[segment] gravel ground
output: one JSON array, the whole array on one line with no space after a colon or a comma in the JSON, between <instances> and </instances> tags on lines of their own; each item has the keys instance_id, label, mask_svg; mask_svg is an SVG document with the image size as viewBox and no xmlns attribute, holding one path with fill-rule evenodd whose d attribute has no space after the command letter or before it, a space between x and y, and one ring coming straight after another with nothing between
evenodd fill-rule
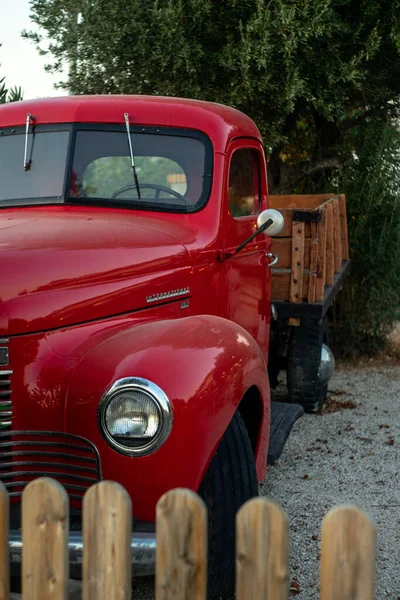
<instances>
[{"instance_id":1,"label":"gravel ground","mask_svg":"<svg viewBox=\"0 0 400 600\"><path fill-rule=\"evenodd\" d=\"M321 524L324 515L337 504L353 504L365 509L377 528L377 565L376 598L398 600L400 596L400 482L400 422L399 415L400 393L400 366L395 364L377 365L370 363L361 366L337 370L329 386L330 398L322 415L305 415L296 423L280 460L269 469L267 477L261 487L261 493L275 500L284 508L289 518L290 527L291 577L300 588L299 600L317 598Z\"/></svg>"},{"instance_id":2,"label":"gravel ground","mask_svg":"<svg viewBox=\"0 0 400 600\"><path fill-rule=\"evenodd\" d=\"M400 364L395 361L373 361L357 366L339 366L330 384L328 402L321 415L305 415L295 424L280 461L269 467L267 476L260 489L262 495L268 496L281 505L289 517L290 530L291 580L299 586L298 600L317 599L318 595L320 532L323 517L332 507L342 504L355 504L367 512L377 527L377 600L385 599L400 600L400 485L399 481L400 461L400 423L399 414L400 392ZM154 591L152 578L135 580L134 600L154 600ZM71 590L70 600L79 600L79 589ZM285 391L283 386L273 395L284 400Z\"/></svg>"}]
</instances>

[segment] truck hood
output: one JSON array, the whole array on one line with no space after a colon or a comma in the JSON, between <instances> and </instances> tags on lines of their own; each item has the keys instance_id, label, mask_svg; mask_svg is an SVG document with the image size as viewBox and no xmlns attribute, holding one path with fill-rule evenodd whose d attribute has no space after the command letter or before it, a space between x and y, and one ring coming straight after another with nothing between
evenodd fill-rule
<instances>
[{"instance_id":1,"label":"truck hood","mask_svg":"<svg viewBox=\"0 0 400 600\"><path fill-rule=\"evenodd\" d=\"M174 294L180 299L187 295L192 271L188 251L177 240L185 235L181 226L157 216L147 216L133 211L63 206L7 209L0 210L0 337L53 329L130 312L174 299Z\"/></svg>"}]
</instances>

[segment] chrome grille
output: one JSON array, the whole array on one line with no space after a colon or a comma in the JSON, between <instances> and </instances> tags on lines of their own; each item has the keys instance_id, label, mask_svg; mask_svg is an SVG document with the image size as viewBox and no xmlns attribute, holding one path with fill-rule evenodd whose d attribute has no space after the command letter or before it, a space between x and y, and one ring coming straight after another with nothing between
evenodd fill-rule
<instances>
[{"instance_id":1,"label":"chrome grille","mask_svg":"<svg viewBox=\"0 0 400 600\"><path fill-rule=\"evenodd\" d=\"M62 484L71 498L80 501L88 488L92 485L101 480L101 467L99 455L95 446L85 438L73 435L55 432L31 431L0 431L0 479L8 491L11 497L21 496L24 487L32 480L39 477L52 477Z\"/></svg>"},{"instance_id":2,"label":"chrome grille","mask_svg":"<svg viewBox=\"0 0 400 600\"><path fill-rule=\"evenodd\" d=\"M11 393L11 380L12 370L4 370L0 369L0 431L11 428L12 409Z\"/></svg>"}]
</instances>

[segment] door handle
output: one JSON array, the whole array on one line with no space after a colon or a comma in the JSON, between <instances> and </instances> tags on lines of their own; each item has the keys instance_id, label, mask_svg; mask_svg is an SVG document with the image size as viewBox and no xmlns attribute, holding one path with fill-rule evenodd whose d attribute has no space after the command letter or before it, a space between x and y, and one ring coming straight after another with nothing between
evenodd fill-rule
<instances>
[{"instance_id":1,"label":"door handle","mask_svg":"<svg viewBox=\"0 0 400 600\"><path fill-rule=\"evenodd\" d=\"M272 258L273 260L267 264L268 267L272 267L274 265L278 262L278 255L277 255L273 253L267 253L266 256L270 259Z\"/></svg>"}]
</instances>

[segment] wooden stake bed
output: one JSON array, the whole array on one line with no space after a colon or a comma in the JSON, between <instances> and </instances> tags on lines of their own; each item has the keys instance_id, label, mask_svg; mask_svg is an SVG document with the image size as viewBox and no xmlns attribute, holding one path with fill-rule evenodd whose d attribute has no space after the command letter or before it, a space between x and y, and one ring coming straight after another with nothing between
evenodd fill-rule
<instances>
[{"instance_id":1,"label":"wooden stake bed","mask_svg":"<svg viewBox=\"0 0 400 600\"><path fill-rule=\"evenodd\" d=\"M272 252L278 256L276 267L272 268L272 300L278 312L278 317L289 318L291 325L297 325L301 317L312 317L320 319L324 316L347 275L349 264L349 252L345 195L321 194L323 195L273 195L269 197L269 206L278 210L283 214L285 221L284 227L280 234L272 238Z\"/></svg>"}]
</instances>

